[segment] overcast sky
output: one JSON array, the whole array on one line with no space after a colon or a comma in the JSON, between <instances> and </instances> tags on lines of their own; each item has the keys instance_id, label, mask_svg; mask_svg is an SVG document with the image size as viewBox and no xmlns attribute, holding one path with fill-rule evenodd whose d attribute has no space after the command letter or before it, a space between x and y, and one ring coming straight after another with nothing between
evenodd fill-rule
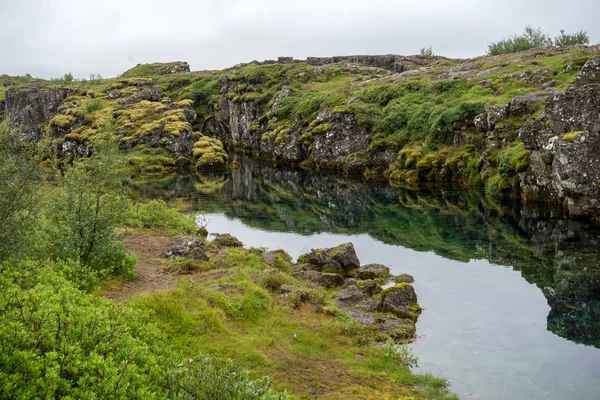
<instances>
[{"instance_id":1,"label":"overcast sky","mask_svg":"<svg viewBox=\"0 0 600 400\"><path fill-rule=\"evenodd\" d=\"M69 71L79 77L87 77L90 73L114 76L139 63L182 60L189 62L192 70L225 68L238 63L287 56L296 57L365 54L416 54L421 47L432 46L435 54L462 58L480 55L486 52L487 44L514 33L520 33L528 23L554 36L562 29L571 32L583 29L588 31L593 44L600 41L600 6L597 0L272 0L94 0L0 0L0 50L0 74L21 75L27 73L46 78L59 76Z\"/></svg>"}]
</instances>

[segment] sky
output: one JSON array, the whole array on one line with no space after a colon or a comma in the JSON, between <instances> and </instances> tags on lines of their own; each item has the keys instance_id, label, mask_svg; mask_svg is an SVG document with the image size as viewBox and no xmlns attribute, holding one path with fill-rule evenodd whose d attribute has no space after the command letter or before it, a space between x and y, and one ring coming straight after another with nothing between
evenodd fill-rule
<instances>
[{"instance_id":1,"label":"sky","mask_svg":"<svg viewBox=\"0 0 600 400\"><path fill-rule=\"evenodd\" d=\"M521 33L526 25L537 26L554 38L562 28L567 32L586 30L593 44L600 42L600 5L596 0L262 0L81 0L0 0L0 18L2 22L0 37L0 74L23 75L27 73L42 78L58 77L69 71L77 77L87 77L92 73L107 77L116 76L139 63L188 61L192 70L221 69L243 62L289 56L300 59L310 56L323 56L365 54L415 54L423 47L431 46L436 54L456 58L474 57L485 53L488 44L515 33Z\"/></svg>"}]
</instances>

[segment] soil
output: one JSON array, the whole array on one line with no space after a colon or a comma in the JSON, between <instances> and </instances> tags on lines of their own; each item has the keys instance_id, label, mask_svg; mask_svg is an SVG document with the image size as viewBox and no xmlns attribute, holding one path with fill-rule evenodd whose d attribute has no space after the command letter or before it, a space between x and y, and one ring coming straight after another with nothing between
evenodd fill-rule
<instances>
[{"instance_id":1,"label":"soil","mask_svg":"<svg viewBox=\"0 0 600 400\"><path fill-rule=\"evenodd\" d=\"M166 251L181 242L181 238L174 237L170 237L167 231L163 230L153 230L151 235L146 232L128 232L124 240L127 251L136 255L138 259L135 269L137 273L137 279L129 281L125 281L121 279L112 281L106 284L100 294L103 296L119 302L123 302L132 297L145 293L169 289L173 287L179 276L165 271Z\"/></svg>"}]
</instances>

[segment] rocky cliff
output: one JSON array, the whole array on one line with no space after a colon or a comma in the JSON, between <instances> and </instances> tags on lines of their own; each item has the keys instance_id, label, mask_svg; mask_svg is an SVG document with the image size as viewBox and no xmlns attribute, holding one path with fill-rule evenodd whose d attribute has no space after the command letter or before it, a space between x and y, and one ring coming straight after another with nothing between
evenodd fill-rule
<instances>
[{"instance_id":1,"label":"rocky cliff","mask_svg":"<svg viewBox=\"0 0 600 400\"><path fill-rule=\"evenodd\" d=\"M384 176L396 185L414 185L426 182L438 182L480 189L493 199L513 198L526 202L550 202L562 205L571 215L600 216L598 152L600 124L598 95L600 47L580 47L537 49L517 54L461 60L423 56L349 56L295 60L288 58L240 65L221 71L191 73L186 62L138 65L118 78L54 87L38 83L32 88L10 88L6 95L5 115L21 128L25 139L38 140L43 129L48 129L62 155L88 154L90 140L107 124L113 127L124 148L133 154L132 165L138 172L162 173L189 166L207 169L224 168L228 158L220 142L230 149L244 150L274 162L359 176Z\"/></svg>"},{"instance_id":2,"label":"rocky cliff","mask_svg":"<svg viewBox=\"0 0 600 400\"><path fill-rule=\"evenodd\" d=\"M309 60L309 68L300 63L252 64L233 69L219 79L219 91L201 129L231 147L245 149L278 162L340 171L352 175L384 173L393 183L406 184L433 181L480 187L497 199L508 197L563 204L571 215L600 215L600 201L598 155L600 105L598 101L598 48L537 50L509 57L490 57L464 61L421 57L419 63L397 69L389 66L399 62L399 58L390 56L372 60L366 57L337 57Z\"/></svg>"}]
</instances>

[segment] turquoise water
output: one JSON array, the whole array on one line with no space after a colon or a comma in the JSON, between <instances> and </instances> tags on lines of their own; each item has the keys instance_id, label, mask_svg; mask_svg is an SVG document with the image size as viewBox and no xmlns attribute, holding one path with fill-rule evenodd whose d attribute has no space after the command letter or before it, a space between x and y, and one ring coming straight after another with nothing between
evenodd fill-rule
<instances>
[{"instance_id":1,"label":"turquoise water","mask_svg":"<svg viewBox=\"0 0 600 400\"><path fill-rule=\"evenodd\" d=\"M384 263L396 274L405 272L414 276L419 302L424 309L417 326L418 340L411 345L419 360L418 373L430 372L448 379L454 392L464 399L598 399L600 393L600 231L586 223L566 220L556 211L537 208L523 209L514 204L496 205L466 193L448 188L409 190L393 188L383 183L368 184L299 171L280 169L241 158L242 168L231 173L200 178L180 177L171 181L139 186L137 195L146 198L162 198L185 210L201 212L210 232L231 233L249 246L285 249L294 257L318 247L328 247L349 241L353 242L362 263Z\"/></svg>"}]
</instances>

